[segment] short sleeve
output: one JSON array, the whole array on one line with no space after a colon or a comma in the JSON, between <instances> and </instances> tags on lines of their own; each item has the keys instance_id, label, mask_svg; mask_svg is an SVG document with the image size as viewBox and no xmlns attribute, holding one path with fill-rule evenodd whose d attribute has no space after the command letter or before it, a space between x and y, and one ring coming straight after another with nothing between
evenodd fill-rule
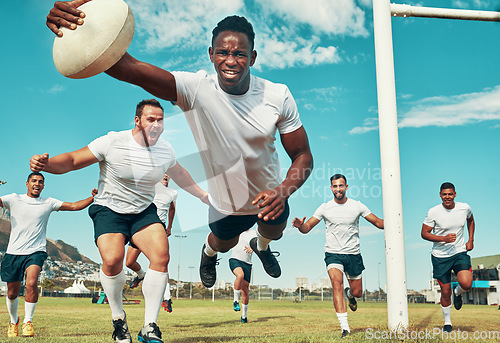
<instances>
[{"instance_id":1,"label":"short sleeve","mask_svg":"<svg viewBox=\"0 0 500 343\"><path fill-rule=\"evenodd\" d=\"M175 202L177 199L178 193L175 189L173 192L172 198L172 202Z\"/></svg>"},{"instance_id":2,"label":"short sleeve","mask_svg":"<svg viewBox=\"0 0 500 343\"><path fill-rule=\"evenodd\" d=\"M467 214L466 218L469 219L470 219L472 215L472 211L470 206L468 204L467 207Z\"/></svg>"},{"instance_id":3,"label":"short sleeve","mask_svg":"<svg viewBox=\"0 0 500 343\"><path fill-rule=\"evenodd\" d=\"M11 203L16 195L16 194L13 193L0 197L1 201L2 199L3 207L5 207L3 208L10 209L10 207Z\"/></svg>"},{"instance_id":4,"label":"short sleeve","mask_svg":"<svg viewBox=\"0 0 500 343\"><path fill-rule=\"evenodd\" d=\"M292 132L303 126L299 118L299 115L296 103L293 97L288 88L289 87L285 87L284 101L281 115L279 121L277 122L277 126L280 134L284 134Z\"/></svg>"},{"instance_id":5,"label":"short sleeve","mask_svg":"<svg viewBox=\"0 0 500 343\"><path fill-rule=\"evenodd\" d=\"M368 208L367 206L360 202L358 202L360 213L363 218L364 218L370 214L372 213Z\"/></svg>"},{"instance_id":6,"label":"short sleeve","mask_svg":"<svg viewBox=\"0 0 500 343\"><path fill-rule=\"evenodd\" d=\"M429 211L426 216L423 223L424 224L430 227L434 228L435 226L435 221L432 217L431 211Z\"/></svg>"},{"instance_id":7,"label":"short sleeve","mask_svg":"<svg viewBox=\"0 0 500 343\"><path fill-rule=\"evenodd\" d=\"M322 220L324 217L324 210L325 204L323 204L314 212L313 217L319 220Z\"/></svg>"},{"instance_id":8,"label":"short sleeve","mask_svg":"<svg viewBox=\"0 0 500 343\"><path fill-rule=\"evenodd\" d=\"M208 73L202 70L195 73L185 72L181 72L177 71L172 73L175 79L176 83L177 100L171 104L177 105L184 111L188 111L192 109L196 93L201 80L208 77Z\"/></svg>"},{"instance_id":9,"label":"short sleeve","mask_svg":"<svg viewBox=\"0 0 500 343\"><path fill-rule=\"evenodd\" d=\"M92 153L99 161L103 161L105 159L106 153L107 152L112 140L111 136L112 132L109 132L107 135L99 137L88 144L88 147Z\"/></svg>"},{"instance_id":10,"label":"short sleeve","mask_svg":"<svg viewBox=\"0 0 500 343\"><path fill-rule=\"evenodd\" d=\"M49 198L50 201L52 206L52 211L59 211L63 203L63 202L57 199L53 198Z\"/></svg>"}]
</instances>

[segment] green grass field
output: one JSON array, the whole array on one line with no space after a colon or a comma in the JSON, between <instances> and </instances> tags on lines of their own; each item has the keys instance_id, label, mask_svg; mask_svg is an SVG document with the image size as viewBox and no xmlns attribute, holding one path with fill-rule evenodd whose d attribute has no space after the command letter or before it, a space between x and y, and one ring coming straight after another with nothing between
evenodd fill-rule
<instances>
[{"instance_id":1,"label":"green grass field","mask_svg":"<svg viewBox=\"0 0 500 343\"><path fill-rule=\"evenodd\" d=\"M248 314L249 324L240 323L240 312L232 311L232 300L174 300L174 313L160 312L158 323L162 331L165 342L187 343L196 342L335 342L340 341L340 328L331 302L311 301L299 303L288 301L251 301ZM92 304L90 299L56 298L40 298L34 316L35 338L6 339L6 334L9 317L5 305L0 307L0 319L4 324L0 336L0 342L112 342L111 335L112 328L109 305ZM452 320L455 329L460 329L460 336L444 341L471 342L500 341L499 335L500 311L494 306L464 305L461 311L452 311ZM351 342L365 342L376 341L388 334L387 329L387 315L385 303L360 303L357 312L348 312L351 335L342 341ZM433 329L441 328L443 320L440 306L432 304L409 304L410 327L407 341L422 342L440 342L444 339L440 334L433 339L424 339L425 329L432 335ZM125 309L134 342L137 342L137 333L143 325L143 301L140 305L126 305ZM19 313L22 321L24 310L24 300L20 298ZM497 331L497 338L488 340L488 331ZM474 332L478 332L477 337L473 339ZM421 333L421 339L414 335ZM412 340L411 331L415 332ZM470 339L464 339L466 334Z\"/></svg>"}]
</instances>

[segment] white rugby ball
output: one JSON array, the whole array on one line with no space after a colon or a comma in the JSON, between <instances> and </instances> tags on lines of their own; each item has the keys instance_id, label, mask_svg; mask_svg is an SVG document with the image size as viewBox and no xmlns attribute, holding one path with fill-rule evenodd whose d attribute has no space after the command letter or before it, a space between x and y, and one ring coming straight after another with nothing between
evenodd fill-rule
<instances>
[{"instance_id":1,"label":"white rugby ball","mask_svg":"<svg viewBox=\"0 0 500 343\"><path fill-rule=\"evenodd\" d=\"M78 7L86 14L83 25L79 25L75 31L61 27L64 36L55 38L53 48L53 57L55 66L60 73L67 77L77 79L90 77L105 71L114 65L126 52L133 38L135 24L132 12L127 4L121 0L93 0Z\"/></svg>"}]
</instances>

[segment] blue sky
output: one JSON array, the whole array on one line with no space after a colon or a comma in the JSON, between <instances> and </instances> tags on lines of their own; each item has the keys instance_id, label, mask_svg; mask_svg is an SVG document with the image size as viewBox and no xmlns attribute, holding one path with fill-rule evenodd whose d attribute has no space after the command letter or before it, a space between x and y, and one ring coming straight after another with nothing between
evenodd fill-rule
<instances>
[{"instance_id":1,"label":"blue sky","mask_svg":"<svg viewBox=\"0 0 500 343\"><path fill-rule=\"evenodd\" d=\"M127 0L135 15L136 31L129 51L134 57L170 70L196 71L202 69L213 71L207 52L211 31L218 21L230 14L245 15L254 25L258 57L251 73L275 82L287 84L295 98L309 138L316 167L305 185L290 199L291 217L310 217L320 204L331 199L327 181L333 173L344 172L350 186L348 196L364 202L377 216L382 217L382 203L372 13L370 0L345 0L339 1L309 0L306 7L302 1L151 1ZM397 89L406 259L408 288L419 290L428 287L431 243L420 239L421 225L428 209L440 203L439 185L446 180L457 185L457 200L471 204L476 221L475 249L471 253L472 257L498 254L499 225L494 216L500 164L500 68L498 63L500 28L498 23L415 18L392 18ZM0 22L2 26L2 76L0 80L2 105L2 161L0 194L24 193L29 159L33 154L48 152L51 156L83 147L95 138L108 132L132 128L135 106L140 100L152 97L140 88L117 81L103 74L84 80L67 79L58 73L52 61L53 34L45 27L45 18L53 2L29 0L21 5L22 15L18 3L2 1L0 5ZM323 259L324 225L320 223L309 235L302 235L289 225L282 239L272 244L272 248L281 252L282 275L278 280L268 277L255 257L254 283L280 287L295 287L295 277L303 276L316 283L326 276ZM176 279L180 254L181 279L197 281L200 252L208 227L194 228L205 223L206 210L180 190L178 213L172 235L187 235L185 239L172 238L170 273ZM51 215L47 236L77 246L80 252L98 262L100 258L93 241L92 223L85 210L80 212L62 212ZM361 219L361 250L365 261L364 284L370 291L385 285L384 233ZM88 196L92 188L97 186L98 166L59 176L48 174L43 195L74 202ZM196 149L180 109L163 101L167 118L164 138L171 142L180 161L191 162ZM487 10L498 10L498 2L482 0L464 1L447 0L438 2L441 7ZM228 266L229 254L223 254L218 270L219 280L233 281ZM435 1L405 1L412 5L433 6ZM282 167L286 170L290 162L280 147Z\"/></svg>"}]
</instances>

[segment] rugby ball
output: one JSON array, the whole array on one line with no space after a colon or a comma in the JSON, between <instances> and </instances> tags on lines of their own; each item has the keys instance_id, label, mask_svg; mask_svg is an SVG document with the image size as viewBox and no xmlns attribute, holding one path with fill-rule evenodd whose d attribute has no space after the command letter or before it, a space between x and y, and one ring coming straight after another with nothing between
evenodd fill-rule
<instances>
[{"instance_id":1,"label":"rugby ball","mask_svg":"<svg viewBox=\"0 0 500 343\"><path fill-rule=\"evenodd\" d=\"M54 38L53 55L54 63L58 71L63 75L70 78L78 79L90 77L105 71L114 65L126 52L133 38L135 25L133 14L128 5L122 0L93 0L78 7L86 14L83 25L78 26L76 30L72 30L62 27L63 36Z\"/></svg>"}]
</instances>

